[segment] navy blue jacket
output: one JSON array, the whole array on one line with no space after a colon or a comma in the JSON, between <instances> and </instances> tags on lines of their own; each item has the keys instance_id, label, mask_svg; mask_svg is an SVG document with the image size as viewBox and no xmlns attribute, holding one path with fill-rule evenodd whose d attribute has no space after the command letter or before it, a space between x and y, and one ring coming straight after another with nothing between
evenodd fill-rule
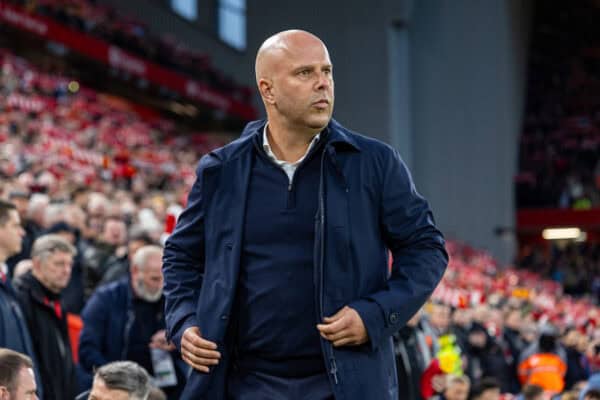
<instances>
[{"instance_id":1,"label":"navy blue jacket","mask_svg":"<svg viewBox=\"0 0 600 400\"><path fill-rule=\"evenodd\" d=\"M134 314L132 306L132 292L129 279L125 278L118 281L99 287L89 299L81 314L84 324L80 337L79 350L79 361L81 365L88 373L92 373L94 369L113 361L126 359L128 348L129 333L134 321Z\"/></svg>"},{"instance_id":2,"label":"navy blue jacket","mask_svg":"<svg viewBox=\"0 0 600 400\"><path fill-rule=\"evenodd\" d=\"M321 179L318 190L319 208L315 221L314 277L317 312L320 317L332 315L346 304L356 309L365 324L370 340L363 346L335 348L327 341L321 340L322 352L336 399L397 399L399 392L391 337L425 302L442 277L447 261L442 234L436 229L428 203L417 193L409 173L396 150L376 140L351 132L333 120L327 125L328 141L320 159ZM183 331L190 326L199 326L203 337L217 343L222 356L220 363L207 374L193 370L181 399L224 399L231 338L228 328L238 278L246 197L253 151L252 136L261 134L266 121L256 121L247 125L241 138L203 157L197 169L197 179L189 195L188 203L165 247L163 269L165 281L167 335L179 346ZM388 271L388 248L394 255L391 275Z\"/></svg>"}]
</instances>

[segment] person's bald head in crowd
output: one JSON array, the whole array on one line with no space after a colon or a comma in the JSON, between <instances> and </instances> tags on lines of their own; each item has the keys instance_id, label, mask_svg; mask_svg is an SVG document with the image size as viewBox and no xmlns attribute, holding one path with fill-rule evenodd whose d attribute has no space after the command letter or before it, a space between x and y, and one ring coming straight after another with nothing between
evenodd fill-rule
<instances>
[{"instance_id":1,"label":"person's bald head in crowd","mask_svg":"<svg viewBox=\"0 0 600 400\"><path fill-rule=\"evenodd\" d=\"M327 48L319 38L309 32L298 30L288 30L274 35L266 40L258 51L255 64L256 80L267 114L270 127L276 130L300 133L309 137L321 131L329 122L332 116L334 101L334 86L331 62Z\"/></svg>"}]
</instances>

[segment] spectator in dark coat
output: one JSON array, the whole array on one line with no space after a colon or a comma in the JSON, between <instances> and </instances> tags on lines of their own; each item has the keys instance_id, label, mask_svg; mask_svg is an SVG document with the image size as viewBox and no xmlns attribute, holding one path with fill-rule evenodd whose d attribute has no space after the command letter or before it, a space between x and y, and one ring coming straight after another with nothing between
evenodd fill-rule
<instances>
[{"instance_id":1,"label":"spectator in dark coat","mask_svg":"<svg viewBox=\"0 0 600 400\"><path fill-rule=\"evenodd\" d=\"M16 254L20 251L24 234L24 230L21 226L19 215L14 204L0 200L0 347L7 348L27 355L35 360L35 354L28 327L21 308L18 302L12 286L8 277L8 269L5 262L9 256ZM41 392L41 383L39 380L39 374L35 373L38 378L38 387Z\"/></svg>"},{"instance_id":2,"label":"spectator in dark coat","mask_svg":"<svg viewBox=\"0 0 600 400\"><path fill-rule=\"evenodd\" d=\"M467 352L468 361L467 368L467 373L473 382L478 382L485 377L492 377L496 379L503 391L508 392L511 387L511 372L509 364L501 347L496 342L494 338L489 335L485 327L475 321L469 330Z\"/></svg>"},{"instance_id":3,"label":"spectator in dark coat","mask_svg":"<svg viewBox=\"0 0 600 400\"><path fill-rule=\"evenodd\" d=\"M127 241L127 228L125 224L121 219L113 218L109 218L104 222L101 236L96 242L88 246L82 255L82 261L84 280L84 290L86 298L89 298L96 287L103 277L107 269L107 265L112 258L123 258L126 254L126 249L124 246Z\"/></svg>"},{"instance_id":4,"label":"spectator in dark coat","mask_svg":"<svg viewBox=\"0 0 600 400\"><path fill-rule=\"evenodd\" d=\"M46 399L51 400L73 399L77 393L75 365L73 361L65 314L61 302L61 292L67 286L70 276L75 248L63 238L57 235L44 235L35 240L32 250L33 269L14 282L18 299L24 312L29 330L36 333L32 338Z\"/></svg>"},{"instance_id":5,"label":"spectator in dark coat","mask_svg":"<svg viewBox=\"0 0 600 400\"><path fill-rule=\"evenodd\" d=\"M162 249L157 246L144 246L137 251L132 259L131 279L125 278L98 288L86 305L82 313L84 325L80 338L79 350L80 364L90 375L95 368L117 360L128 360L135 361L154 375L156 374L151 356L151 348L157 348L169 352L174 351L174 346L166 342L164 314L163 310L164 302L162 294ZM165 388L172 399L178 399L178 387ZM180 357L174 353L173 360L176 366ZM179 383L184 384L183 374L177 377Z\"/></svg>"},{"instance_id":6,"label":"spectator in dark coat","mask_svg":"<svg viewBox=\"0 0 600 400\"><path fill-rule=\"evenodd\" d=\"M575 328L569 328L564 332L562 339L562 343L566 351L567 363L567 370L565 378L565 389L571 389L576 382L585 381L589 378L589 370L587 367L587 361L585 355L578 350L578 345L580 334Z\"/></svg>"},{"instance_id":7,"label":"spectator in dark coat","mask_svg":"<svg viewBox=\"0 0 600 400\"><path fill-rule=\"evenodd\" d=\"M419 312L407 322L407 323L398 333L394 335L394 346L395 350L398 379L398 387L402 388L403 394L403 399L410 400L421 400L420 389L420 379L423 372L431 362L432 355L426 342L425 335L418 326L421 318Z\"/></svg>"},{"instance_id":8,"label":"spectator in dark coat","mask_svg":"<svg viewBox=\"0 0 600 400\"><path fill-rule=\"evenodd\" d=\"M100 284L101 285L119 280L125 277L129 276L132 259L137 250L143 246L153 244L154 242L148 233L138 228L134 228L130 233L127 245L127 254L121 257L114 255L107 260L106 269L101 281Z\"/></svg>"},{"instance_id":9,"label":"spectator in dark coat","mask_svg":"<svg viewBox=\"0 0 600 400\"><path fill-rule=\"evenodd\" d=\"M74 257L72 266L71 277L67 286L61 293L63 306L65 311L75 314L79 314L84 305L84 292L81 259L79 251ZM77 229L65 222L59 222L52 225L45 233L48 234L57 234L61 236L76 248L80 233Z\"/></svg>"}]
</instances>

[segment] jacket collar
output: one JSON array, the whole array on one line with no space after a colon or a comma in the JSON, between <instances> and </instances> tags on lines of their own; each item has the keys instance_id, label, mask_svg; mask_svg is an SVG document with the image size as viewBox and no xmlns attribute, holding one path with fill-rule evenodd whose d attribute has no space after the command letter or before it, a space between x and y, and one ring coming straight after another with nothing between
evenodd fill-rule
<instances>
[{"instance_id":1,"label":"jacket collar","mask_svg":"<svg viewBox=\"0 0 600 400\"><path fill-rule=\"evenodd\" d=\"M245 127L240 138L221 148L211 151L211 155L222 162L226 162L234 159L239 156L243 149L252 146L252 142L255 137L262 135L263 129L268 120L262 119L250 122ZM354 134L340 124L335 119L331 119L326 128L328 132L328 144L340 150L350 149L356 151L362 150L354 138Z\"/></svg>"},{"instance_id":2,"label":"jacket collar","mask_svg":"<svg viewBox=\"0 0 600 400\"><path fill-rule=\"evenodd\" d=\"M360 151L360 147L356 142L353 137L350 136L349 131L338 122L332 118L324 130L329 131L329 143L334 144L338 144L340 143L347 144L354 148L355 150ZM266 119L253 121L247 124L241 135L242 138L262 134L267 121Z\"/></svg>"}]
</instances>

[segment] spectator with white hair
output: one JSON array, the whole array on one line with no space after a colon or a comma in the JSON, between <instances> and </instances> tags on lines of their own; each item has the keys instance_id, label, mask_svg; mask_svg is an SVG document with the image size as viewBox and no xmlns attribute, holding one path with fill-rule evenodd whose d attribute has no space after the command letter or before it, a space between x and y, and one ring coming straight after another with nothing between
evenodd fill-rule
<instances>
[{"instance_id":1,"label":"spectator with white hair","mask_svg":"<svg viewBox=\"0 0 600 400\"><path fill-rule=\"evenodd\" d=\"M151 379L146 370L137 364L130 361L117 361L105 365L97 370L94 377L92 389L88 392L84 393L77 397L77 400L148 400L152 388Z\"/></svg>"},{"instance_id":2,"label":"spectator with white hair","mask_svg":"<svg viewBox=\"0 0 600 400\"><path fill-rule=\"evenodd\" d=\"M176 368L178 357L174 353L175 347L166 341L165 332L164 309L162 265L162 248L154 245L147 245L138 249L133 256L129 276L98 288L89 300L82 312L84 327L81 333L79 348L79 358L81 365L88 373L109 362L124 359L134 361L149 371L152 375L157 376L156 363L152 355L154 349L163 350L162 355L172 356L170 373L175 377L182 387L183 375ZM164 387L170 399L177 399L180 387Z\"/></svg>"}]
</instances>

